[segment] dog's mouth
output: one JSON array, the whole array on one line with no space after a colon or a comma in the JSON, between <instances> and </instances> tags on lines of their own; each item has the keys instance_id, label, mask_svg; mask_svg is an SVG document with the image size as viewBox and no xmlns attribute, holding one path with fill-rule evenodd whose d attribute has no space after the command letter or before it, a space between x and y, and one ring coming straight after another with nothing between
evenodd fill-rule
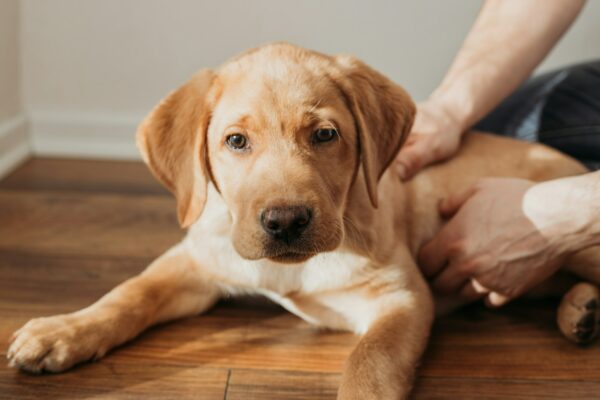
<instances>
[{"instance_id":1,"label":"dog's mouth","mask_svg":"<svg viewBox=\"0 0 600 400\"><path fill-rule=\"evenodd\" d=\"M313 242L308 240L308 238L304 238L304 240L299 240L292 243L283 243L280 241L270 241L264 244L262 257L279 263L297 263L304 262L320 252L320 249Z\"/></svg>"},{"instance_id":2,"label":"dog's mouth","mask_svg":"<svg viewBox=\"0 0 600 400\"><path fill-rule=\"evenodd\" d=\"M305 261L314 256L314 253L310 253L288 252L279 254L266 257L270 260L280 263L299 263Z\"/></svg>"}]
</instances>

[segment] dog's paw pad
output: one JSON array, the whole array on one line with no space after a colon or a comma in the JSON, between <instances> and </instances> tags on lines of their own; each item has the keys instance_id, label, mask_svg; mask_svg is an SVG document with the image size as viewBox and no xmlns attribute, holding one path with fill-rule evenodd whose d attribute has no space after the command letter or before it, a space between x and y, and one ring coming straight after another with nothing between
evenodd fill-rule
<instances>
[{"instance_id":1,"label":"dog's paw pad","mask_svg":"<svg viewBox=\"0 0 600 400\"><path fill-rule=\"evenodd\" d=\"M596 329L596 319L595 312L586 312L576 324L574 330L574 334L577 338L579 343L585 343L590 341L594 337Z\"/></svg>"},{"instance_id":2,"label":"dog's paw pad","mask_svg":"<svg viewBox=\"0 0 600 400\"><path fill-rule=\"evenodd\" d=\"M560 329L567 339L579 344L583 344L588 343L596 338L600 330L600 310L599 306L600 300L600 292L596 286L588 283L581 283L576 285L568 292L565 295L558 310L557 321Z\"/></svg>"},{"instance_id":3,"label":"dog's paw pad","mask_svg":"<svg viewBox=\"0 0 600 400\"><path fill-rule=\"evenodd\" d=\"M598 300L595 298L594 298L590 300L585 304L585 308L588 310L596 310L598 307Z\"/></svg>"}]
</instances>

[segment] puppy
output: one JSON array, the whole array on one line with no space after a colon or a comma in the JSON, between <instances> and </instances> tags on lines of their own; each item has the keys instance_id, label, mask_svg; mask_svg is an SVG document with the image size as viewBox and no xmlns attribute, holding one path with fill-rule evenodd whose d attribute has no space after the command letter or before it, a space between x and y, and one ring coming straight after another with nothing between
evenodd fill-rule
<instances>
[{"instance_id":1,"label":"puppy","mask_svg":"<svg viewBox=\"0 0 600 400\"><path fill-rule=\"evenodd\" d=\"M447 163L427 169L409 183L402 183L392 169L388 168L411 129L415 108L405 90L352 56L327 56L287 44L273 44L246 52L215 70L201 70L187 83L164 99L142 123L136 136L144 159L153 173L175 196L180 224L189 229L186 238L151 264L142 274L119 285L93 305L70 314L32 320L13 335L8 357L12 366L33 372L64 370L81 361L100 358L112 348L131 339L153 324L206 312L220 297L245 293L263 294L312 324L355 332L363 337L346 362L338 399L400 399L409 393L416 366L424 350L434 315L434 300L415 262L415 253L442 225L437 210L438 201L486 176L508 176L542 180L583 173L585 169L575 161L543 146L478 134L469 134L459 154ZM587 314L580 305L598 296L596 288L589 285L571 292L561 311L563 330L571 335ZM599 283L600 277L593 267L599 253L595 248L574 256L567 265L581 277Z\"/></svg>"}]
</instances>

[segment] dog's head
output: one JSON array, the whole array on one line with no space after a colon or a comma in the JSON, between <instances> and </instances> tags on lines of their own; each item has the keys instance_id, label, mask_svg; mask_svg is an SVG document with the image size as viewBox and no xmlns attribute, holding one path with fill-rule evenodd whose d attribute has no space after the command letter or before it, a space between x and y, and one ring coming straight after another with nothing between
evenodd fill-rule
<instances>
[{"instance_id":1,"label":"dog's head","mask_svg":"<svg viewBox=\"0 0 600 400\"><path fill-rule=\"evenodd\" d=\"M414 114L414 105L403 89L353 57L345 56L331 57L287 44L273 44L247 52L215 71L203 70L161 102L139 127L138 143L151 170L176 196L179 221L186 228L200 217L206 200L208 183L213 184L229 208L232 220L231 238L236 251L246 259L267 258L281 262L299 262L321 252L335 250L343 239L343 220L348 194L360 169L372 206L377 207L377 184L381 176L393 159L410 130Z\"/></svg>"}]
</instances>

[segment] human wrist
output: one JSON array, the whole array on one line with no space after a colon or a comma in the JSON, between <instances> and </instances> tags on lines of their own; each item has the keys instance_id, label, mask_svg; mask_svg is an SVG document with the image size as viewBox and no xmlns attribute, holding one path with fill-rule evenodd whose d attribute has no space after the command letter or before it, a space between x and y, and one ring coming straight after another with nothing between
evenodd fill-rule
<instances>
[{"instance_id":1,"label":"human wrist","mask_svg":"<svg viewBox=\"0 0 600 400\"><path fill-rule=\"evenodd\" d=\"M459 132L461 136L466 131L473 125L472 119L473 109L467 93L453 90L442 85L431 94L426 103L436 108L442 112L453 130Z\"/></svg>"},{"instance_id":2,"label":"human wrist","mask_svg":"<svg viewBox=\"0 0 600 400\"><path fill-rule=\"evenodd\" d=\"M425 102L421 103L421 108L425 108L431 116L435 116L437 125L439 129L448 134L456 135L460 137L465 132L466 127L460 117L455 112L451 102L431 96Z\"/></svg>"}]
</instances>

